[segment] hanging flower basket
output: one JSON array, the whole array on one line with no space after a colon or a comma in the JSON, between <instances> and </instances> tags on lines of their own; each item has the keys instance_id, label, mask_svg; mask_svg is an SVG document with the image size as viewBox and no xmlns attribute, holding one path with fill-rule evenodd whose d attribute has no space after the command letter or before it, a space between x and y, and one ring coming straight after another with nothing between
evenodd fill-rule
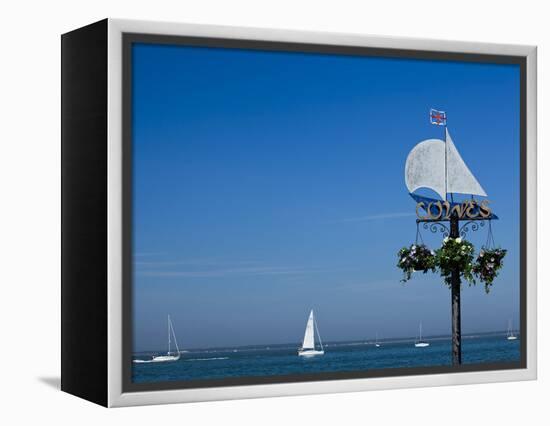
<instances>
[{"instance_id":1,"label":"hanging flower basket","mask_svg":"<svg viewBox=\"0 0 550 426\"><path fill-rule=\"evenodd\" d=\"M439 271L446 284L451 288L453 271L459 271L459 279L465 279L470 285L476 283L476 279L484 283L486 293L489 293L493 283L503 265L503 260L508 250L495 247L490 220L487 241L474 261L474 247L472 243L461 238L445 238L440 249L433 252L423 243L417 223L417 243L407 247L403 247L398 253L398 262L397 267L403 271L404 276L402 282L409 281L414 271L432 272Z\"/></svg>"},{"instance_id":2,"label":"hanging flower basket","mask_svg":"<svg viewBox=\"0 0 550 426\"><path fill-rule=\"evenodd\" d=\"M426 274L430 269L433 273L435 270L435 253L429 249L425 244L414 244L409 247L403 247L398 253L398 262L397 267L403 271L404 275L402 281L405 282L410 279L414 271L422 271Z\"/></svg>"},{"instance_id":3,"label":"hanging flower basket","mask_svg":"<svg viewBox=\"0 0 550 426\"><path fill-rule=\"evenodd\" d=\"M485 290L488 294L494 280L498 275L499 271L503 265L503 259L507 252L507 250L499 248L490 249L482 248L477 258L473 267L473 272L485 285Z\"/></svg>"},{"instance_id":4,"label":"hanging flower basket","mask_svg":"<svg viewBox=\"0 0 550 426\"><path fill-rule=\"evenodd\" d=\"M450 286L451 284L451 275L453 270L458 269L463 278L470 283L475 283L473 273L474 245L468 241L461 238L445 238L443 241L442 247L436 251L436 255L435 264L439 267L441 275L444 279L446 284Z\"/></svg>"}]
</instances>

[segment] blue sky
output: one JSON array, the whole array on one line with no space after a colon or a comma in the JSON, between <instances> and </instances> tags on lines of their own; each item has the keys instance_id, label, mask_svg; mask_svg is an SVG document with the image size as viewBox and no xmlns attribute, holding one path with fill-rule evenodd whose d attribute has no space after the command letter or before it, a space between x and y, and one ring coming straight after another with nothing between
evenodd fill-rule
<instances>
[{"instance_id":1,"label":"blue sky","mask_svg":"<svg viewBox=\"0 0 550 426\"><path fill-rule=\"evenodd\" d=\"M431 107L448 111L448 128L460 153L489 196L494 211L501 219L493 224L496 243L509 250L504 269L487 296L482 286L462 288L462 333L505 329L509 318L518 326L519 312L519 66L505 65L138 44L133 47L134 272L134 350L162 349L166 344L166 315L171 314L181 348L296 342L302 338L308 311L314 307L323 341L373 338L377 331L381 338L416 335L420 320L427 335L450 333L450 293L436 274L417 275L406 284L400 283L401 273L395 266L398 249L415 241L415 202L409 197L404 181L404 163L409 150L424 139L442 137L443 129L429 124L428 112ZM435 249L442 236L423 231L423 240ZM477 247L487 239L486 230L468 236Z\"/></svg>"}]
</instances>

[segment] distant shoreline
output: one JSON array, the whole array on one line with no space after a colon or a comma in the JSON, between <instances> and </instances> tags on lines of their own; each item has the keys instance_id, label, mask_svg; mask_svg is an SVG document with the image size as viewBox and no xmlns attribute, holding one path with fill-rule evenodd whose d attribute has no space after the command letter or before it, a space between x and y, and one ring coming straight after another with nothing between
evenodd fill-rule
<instances>
[{"instance_id":1,"label":"distant shoreline","mask_svg":"<svg viewBox=\"0 0 550 426\"><path fill-rule=\"evenodd\" d=\"M270 349L279 349L296 348L300 346L300 342L289 342L285 343L276 343L278 344L269 343L249 345L231 346L202 347L196 348L185 348L185 350L180 350L181 353L194 352L192 353L211 352L229 352L234 350L239 351L256 351ZM359 346L370 345L374 345L375 339L369 339L359 340L327 341L322 343L326 347ZM482 337L502 336L507 334L507 330L498 331L471 333L462 335L462 339L470 339ZM417 336L412 337L400 337L394 338L378 339L378 343L383 344L388 344L409 343L417 340ZM437 341L450 340L452 335L440 335L424 336L424 340ZM165 348L157 349L144 350L133 352L134 355L145 355L154 353L165 352ZM514 330L519 339L519 331Z\"/></svg>"}]
</instances>

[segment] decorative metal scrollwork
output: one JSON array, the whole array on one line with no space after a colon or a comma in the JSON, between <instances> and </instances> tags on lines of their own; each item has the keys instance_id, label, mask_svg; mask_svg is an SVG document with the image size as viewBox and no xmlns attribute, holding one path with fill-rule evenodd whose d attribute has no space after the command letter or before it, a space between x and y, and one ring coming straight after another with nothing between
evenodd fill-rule
<instances>
[{"instance_id":1,"label":"decorative metal scrollwork","mask_svg":"<svg viewBox=\"0 0 550 426\"><path fill-rule=\"evenodd\" d=\"M424 222L423 224L423 228L427 230L428 229L433 233L442 232L444 237L448 237L449 235L449 228L445 225L439 222Z\"/></svg>"},{"instance_id":2,"label":"decorative metal scrollwork","mask_svg":"<svg viewBox=\"0 0 550 426\"><path fill-rule=\"evenodd\" d=\"M483 221L478 221L480 222L474 221L469 221L462 225L459 231L459 233L461 237L465 237L467 233L471 230L473 232L474 232L485 226L485 222Z\"/></svg>"}]
</instances>

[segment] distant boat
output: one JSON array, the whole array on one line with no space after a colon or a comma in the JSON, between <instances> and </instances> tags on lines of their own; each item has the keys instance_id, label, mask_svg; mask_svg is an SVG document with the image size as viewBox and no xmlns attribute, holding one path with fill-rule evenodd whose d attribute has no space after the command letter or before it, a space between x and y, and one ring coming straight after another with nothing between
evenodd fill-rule
<instances>
[{"instance_id":1,"label":"distant boat","mask_svg":"<svg viewBox=\"0 0 550 426\"><path fill-rule=\"evenodd\" d=\"M512 322L510 319L509 321L507 335L507 340L517 340L517 336L514 335L512 328Z\"/></svg>"},{"instance_id":2,"label":"distant boat","mask_svg":"<svg viewBox=\"0 0 550 426\"><path fill-rule=\"evenodd\" d=\"M419 338L415 343L415 347L427 347L430 345L429 342L425 341L422 340L422 323L420 323L419 330Z\"/></svg>"},{"instance_id":3,"label":"distant boat","mask_svg":"<svg viewBox=\"0 0 550 426\"><path fill-rule=\"evenodd\" d=\"M154 356L149 360L134 360L134 363L164 362L177 361L180 359L180 355L181 353L178 346L176 337L172 322L168 314L168 350L166 355L162 355ZM171 350L171 342L173 336L174 343L177 351L173 352Z\"/></svg>"},{"instance_id":4,"label":"distant boat","mask_svg":"<svg viewBox=\"0 0 550 426\"><path fill-rule=\"evenodd\" d=\"M379 342L378 337L378 333L376 333L375 347L379 347L382 345Z\"/></svg>"},{"instance_id":5,"label":"distant boat","mask_svg":"<svg viewBox=\"0 0 550 426\"><path fill-rule=\"evenodd\" d=\"M311 310L307 323L304 336L302 347L298 351L298 356L310 357L324 354L324 350L318 329L317 324L315 320L313 310ZM320 350L316 350L315 343L315 331L317 331L318 341L319 339Z\"/></svg>"}]
</instances>

